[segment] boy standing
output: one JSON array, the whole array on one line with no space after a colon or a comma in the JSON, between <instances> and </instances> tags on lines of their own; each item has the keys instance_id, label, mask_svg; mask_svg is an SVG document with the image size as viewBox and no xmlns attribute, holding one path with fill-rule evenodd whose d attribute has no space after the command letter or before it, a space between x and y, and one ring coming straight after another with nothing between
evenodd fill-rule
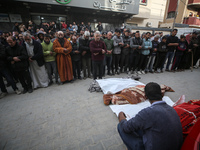
<instances>
[{"instance_id":1,"label":"boy standing","mask_svg":"<svg viewBox=\"0 0 200 150\"><path fill-rule=\"evenodd\" d=\"M57 84L59 84L58 79L58 74L56 64L56 54L53 50L53 44L50 39L50 36L49 35L45 35L44 40L41 44L43 49L44 58L46 67L48 73L49 81L50 79L49 85L51 85L53 83L52 78L52 70L55 75L55 79Z\"/></svg>"}]
</instances>

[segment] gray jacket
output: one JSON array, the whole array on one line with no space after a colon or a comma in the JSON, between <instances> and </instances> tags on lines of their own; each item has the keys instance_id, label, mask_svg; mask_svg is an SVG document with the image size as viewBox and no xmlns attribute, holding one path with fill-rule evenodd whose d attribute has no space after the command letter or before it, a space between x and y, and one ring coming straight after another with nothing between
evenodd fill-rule
<instances>
[{"instance_id":1,"label":"gray jacket","mask_svg":"<svg viewBox=\"0 0 200 150\"><path fill-rule=\"evenodd\" d=\"M114 45L113 54L121 54L121 45L120 47L119 43L123 43L123 39L120 35L119 39L116 35L113 37L113 42L114 40L113 45Z\"/></svg>"}]
</instances>

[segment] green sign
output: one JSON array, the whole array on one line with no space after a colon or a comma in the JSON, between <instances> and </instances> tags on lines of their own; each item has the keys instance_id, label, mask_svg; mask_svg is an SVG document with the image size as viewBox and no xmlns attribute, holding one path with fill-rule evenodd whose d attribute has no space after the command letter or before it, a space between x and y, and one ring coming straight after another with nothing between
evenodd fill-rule
<instances>
[{"instance_id":1,"label":"green sign","mask_svg":"<svg viewBox=\"0 0 200 150\"><path fill-rule=\"evenodd\" d=\"M60 0L56 0L58 3L63 4L67 4L71 2L71 0L63 0L65 1Z\"/></svg>"}]
</instances>

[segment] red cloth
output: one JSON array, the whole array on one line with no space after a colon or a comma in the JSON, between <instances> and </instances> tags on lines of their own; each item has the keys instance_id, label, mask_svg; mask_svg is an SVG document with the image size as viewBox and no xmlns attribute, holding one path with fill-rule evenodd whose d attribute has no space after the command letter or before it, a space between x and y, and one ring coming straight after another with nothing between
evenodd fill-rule
<instances>
[{"instance_id":1,"label":"red cloth","mask_svg":"<svg viewBox=\"0 0 200 150\"><path fill-rule=\"evenodd\" d=\"M61 29L65 28L66 29L67 28L67 24L63 23L61 27Z\"/></svg>"},{"instance_id":2,"label":"red cloth","mask_svg":"<svg viewBox=\"0 0 200 150\"><path fill-rule=\"evenodd\" d=\"M197 121L200 120L200 100L190 100L189 102L178 105L174 107L174 108L178 114L179 115L182 126L184 138L189 134L192 128Z\"/></svg>"}]
</instances>

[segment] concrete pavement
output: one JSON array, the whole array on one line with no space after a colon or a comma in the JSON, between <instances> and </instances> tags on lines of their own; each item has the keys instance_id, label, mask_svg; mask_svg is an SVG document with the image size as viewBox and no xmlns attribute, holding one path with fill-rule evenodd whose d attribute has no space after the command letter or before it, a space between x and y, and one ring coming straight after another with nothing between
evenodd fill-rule
<instances>
[{"instance_id":1,"label":"concrete pavement","mask_svg":"<svg viewBox=\"0 0 200 150\"><path fill-rule=\"evenodd\" d=\"M126 149L118 134L117 129L118 120L115 114L113 114L110 108L103 103L103 93L93 93L87 92L92 79L88 79L84 80L78 80L73 83L69 83L59 86L55 84L47 88L42 88L35 90L30 94L15 95L10 87L8 88L9 94L4 98L0 100L0 149L11 150L92 150L122 150ZM186 94L186 100L195 99L200 99L200 79L199 81L200 73L200 69L194 69L194 71L187 70L183 72L175 72L177 73L166 72L158 74L149 74L141 75L141 82L145 83L152 82L156 82L160 84L165 84L171 87L176 91L164 94L168 96L175 102L181 95ZM124 72L123 74L113 76L114 78L127 76ZM106 78L110 78L110 76L106 76Z\"/></svg>"}]
</instances>

